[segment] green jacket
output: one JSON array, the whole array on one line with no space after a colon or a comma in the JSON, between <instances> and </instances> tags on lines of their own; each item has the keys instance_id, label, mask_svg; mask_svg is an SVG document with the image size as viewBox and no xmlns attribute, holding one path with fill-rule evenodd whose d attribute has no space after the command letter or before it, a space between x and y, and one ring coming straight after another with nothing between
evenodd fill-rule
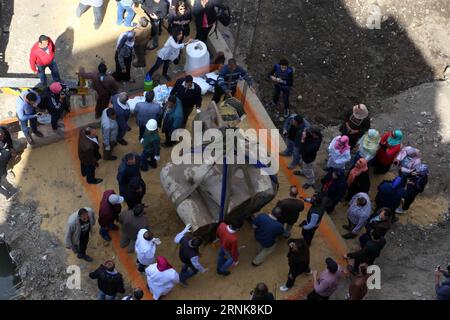
<instances>
[{"instance_id":1,"label":"green jacket","mask_svg":"<svg viewBox=\"0 0 450 320\"><path fill-rule=\"evenodd\" d=\"M160 154L160 139L159 135L157 131L153 131L145 130L142 140L142 144L145 151L150 154L154 156L159 156Z\"/></svg>"}]
</instances>

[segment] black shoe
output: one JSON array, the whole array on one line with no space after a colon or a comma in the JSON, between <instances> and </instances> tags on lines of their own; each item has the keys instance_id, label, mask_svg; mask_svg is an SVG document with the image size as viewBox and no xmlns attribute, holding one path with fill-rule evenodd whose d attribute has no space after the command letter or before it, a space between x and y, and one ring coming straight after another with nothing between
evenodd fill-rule
<instances>
[{"instance_id":1,"label":"black shoe","mask_svg":"<svg viewBox=\"0 0 450 320\"><path fill-rule=\"evenodd\" d=\"M163 75L163 76L169 83L171 81L171 77L168 75Z\"/></svg>"},{"instance_id":2,"label":"black shoe","mask_svg":"<svg viewBox=\"0 0 450 320\"><path fill-rule=\"evenodd\" d=\"M256 267L261 266L259 264L255 264L253 261L251 262L252 266Z\"/></svg>"},{"instance_id":3,"label":"black shoe","mask_svg":"<svg viewBox=\"0 0 450 320\"><path fill-rule=\"evenodd\" d=\"M42 138L44 136L40 131L36 130L36 131L32 133L35 134L37 137Z\"/></svg>"},{"instance_id":4,"label":"black shoe","mask_svg":"<svg viewBox=\"0 0 450 320\"><path fill-rule=\"evenodd\" d=\"M122 139L118 140L117 139L117 143L118 143L122 145L128 145L128 142L126 140Z\"/></svg>"},{"instance_id":5,"label":"black shoe","mask_svg":"<svg viewBox=\"0 0 450 320\"><path fill-rule=\"evenodd\" d=\"M348 233L342 236L344 239L352 239L356 237L358 235L355 235L351 233Z\"/></svg>"},{"instance_id":6,"label":"black shoe","mask_svg":"<svg viewBox=\"0 0 450 320\"><path fill-rule=\"evenodd\" d=\"M117 160L117 156L111 156L105 157L104 155L103 159L106 161L113 161Z\"/></svg>"},{"instance_id":7,"label":"black shoe","mask_svg":"<svg viewBox=\"0 0 450 320\"><path fill-rule=\"evenodd\" d=\"M77 258L78 257L80 259L82 259L88 262L92 262L93 260L91 257L85 254L84 255L78 254Z\"/></svg>"},{"instance_id":8,"label":"black shoe","mask_svg":"<svg viewBox=\"0 0 450 320\"><path fill-rule=\"evenodd\" d=\"M222 272L218 270L217 269L217 273L220 275L227 276L231 274L232 273L228 271Z\"/></svg>"},{"instance_id":9,"label":"black shoe","mask_svg":"<svg viewBox=\"0 0 450 320\"><path fill-rule=\"evenodd\" d=\"M112 241L111 237L107 234L100 234L103 239L108 242Z\"/></svg>"},{"instance_id":10,"label":"black shoe","mask_svg":"<svg viewBox=\"0 0 450 320\"><path fill-rule=\"evenodd\" d=\"M342 228L346 230L350 230L350 227L347 225L343 225Z\"/></svg>"},{"instance_id":11,"label":"black shoe","mask_svg":"<svg viewBox=\"0 0 450 320\"><path fill-rule=\"evenodd\" d=\"M101 179L96 179L92 182L88 182L88 184L98 184L104 181Z\"/></svg>"},{"instance_id":12,"label":"black shoe","mask_svg":"<svg viewBox=\"0 0 450 320\"><path fill-rule=\"evenodd\" d=\"M119 226L118 226L115 224L114 224L109 228L112 230L119 230Z\"/></svg>"},{"instance_id":13,"label":"black shoe","mask_svg":"<svg viewBox=\"0 0 450 320\"><path fill-rule=\"evenodd\" d=\"M302 188L306 190L310 188L311 187L315 188L314 187L314 185L306 183L302 185Z\"/></svg>"}]
</instances>

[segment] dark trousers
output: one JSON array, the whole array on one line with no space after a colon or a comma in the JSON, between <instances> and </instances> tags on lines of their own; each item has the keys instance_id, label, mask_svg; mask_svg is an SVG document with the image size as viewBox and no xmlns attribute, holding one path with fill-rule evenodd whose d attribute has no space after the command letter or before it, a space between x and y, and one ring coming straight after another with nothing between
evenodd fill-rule
<instances>
[{"instance_id":1,"label":"dark trousers","mask_svg":"<svg viewBox=\"0 0 450 320\"><path fill-rule=\"evenodd\" d=\"M81 233L80 238L79 252L77 253L81 256L85 256L86 255L86 251L89 240L89 232L84 232L86 233Z\"/></svg>"},{"instance_id":2,"label":"dark trousers","mask_svg":"<svg viewBox=\"0 0 450 320\"><path fill-rule=\"evenodd\" d=\"M188 279L192 277L198 273L198 270L195 269L190 266L183 263L182 269L181 270L179 274L179 278L181 283L185 283Z\"/></svg>"},{"instance_id":3,"label":"dark trousers","mask_svg":"<svg viewBox=\"0 0 450 320\"><path fill-rule=\"evenodd\" d=\"M92 183L95 182L95 173L96 167L92 165L89 165L81 164L81 172L83 177L86 177L88 183Z\"/></svg>"},{"instance_id":4,"label":"dark trousers","mask_svg":"<svg viewBox=\"0 0 450 320\"><path fill-rule=\"evenodd\" d=\"M183 123L183 128L186 128L186 126L189 116L192 112L194 107L194 105L188 105L183 103L183 112L184 116Z\"/></svg>"},{"instance_id":5,"label":"dark trousers","mask_svg":"<svg viewBox=\"0 0 450 320\"><path fill-rule=\"evenodd\" d=\"M159 37L162 33L162 24L163 20L161 19L156 20L152 19L150 19L151 27L152 25L151 32L152 42L152 46L156 47L159 46Z\"/></svg>"},{"instance_id":6,"label":"dark trousers","mask_svg":"<svg viewBox=\"0 0 450 320\"><path fill-rule=\"evenodd\" d=\"M308 293L307 300L329 300L329 297L324 297L320 295L314 290L315 291L312 291L309 295Z\"/></svg>"},{"instance_id":7,"label":"dark trousers","mask_svg":"<svg viewBox=\"0 0 450 320\"><path fill-rule=\"evenodd\" d=\"M116 81L129 81L131 78L131 71L132 55L129 57L124 58L125 68L126 66L126 71L124 72L123 73L118 59L118 53L116 50L115 57L116 69L113 75Z\"/></svg>"},{"instance_id":8,"label":"dark trousers","mask_svg":"<svg viewBox=\"0 0 450 320\"><path fill-rule=\"evenodd\" d=\"M406 191L406 196L404 197L404 201L402 209L406 211L407 210L408 210L418 194L414 186L412 186L408 185Z\"/></svg>"},{"instance_id":9,"label":"dark trousers","mask_svg":"<svg viewBox=\"0 0 450 320\"><path fill-rule=\"evenodd\" d=\"M171 61L169 60L162 60L162 59L158 57L155 63L148 72L149 76L153 76L154 72L156 72L163 64L163 70L162 75L165 76L167 75L169 67Z\"/></svg>"},{"instance_id":10,"label":"dark trousers","mask_svg":"<svg viewBox=\"0 0 450 320\"><path fill-rule=\"evenodd\" d=\"M212 27L207 28L199 27L197 25L197 30L196 39L201 41L205 43L206 43L209 34L212 28Z\"/></svg>"},{"instance_id":11,"label":"dark trousers","mask_svg":"<svg viewBox=\"0 0 450 320\"><path fill-rule=\"evenodd\" d=\"M217 85L216 84L214 93L213 98L212 100L217 104L221 101L222 97L225 93L221 87ZM231 89L231 94L234 96L236 92L236 87L232 88Z\"/></svg>"},{"instance_id":12,"label":"dark trousers","mask_svg":"<svg viewBox=\"0 0 450 320\"><path fill-rule=\"evenodd\" d=\"M51 125L54 131L55 130L58 128L58 122L61 117L63 111L61 110L63 109L52 109L48 111L51 116Z\"/></svg>"},{"instance_id":13,"label":"dark trousers","mask_svg":"<svg viewBox=\"0 0 450 320\"><path fill-rule=\"evenodd\" d=\"M278 103L281 93L283 93L283 99L284 107L285 109L289 109L290 87L284 88L278 85L275 85L274 88L273 97L273 101L276 105Z\"/></svg>"},{"instance_id":14,"label":"dark trousers","mask_svg":"<svg viewBox=\"0 0 450 320\"><path fill-rule=\"evenodd\" d=\"M48 65L42 66L37 66L39 76L41 85L45 87L47 86L47 79L45 73L45 69L48 67L50 69L52 78L54 82L61 82L61 80L57 64L56 64L55 60L51 60L53 61Z\"/></svg>"},{"instance_id":15,"label":"dark trousers","mask_svg":"<svg viewBox=\"0 0 450 320\"><path fill-rule=\"evenodd\" d=\"M138 259L137 258L136 262L138 266L138 271L141 272L145 272L145 270L147 267L147 266L140 263Z\"/></svg>"},{"instance_id":16,"label":"dark trousers","mask_svg":"<svg viewBox=\"0 0 450 320\"><path fill-rule=\"evenodd\" d=\"M105 95L98 95L97 98L95 110L95 114L96 118L100 118L101 117L104 110L104 109L108 108L110 102L111 96L112 95L107 94Z\"/></svg>"},{"instance_id":17,"label":"dark trousers","mask_svg":"<svg viewBox=\"0 0 450 320\"><path fill-rule=\"evenodd\" d=\"M139 142L142 139L146 129L146 126L144 125L140 125L139 128Z\"/></svg>"},{"instance_id":18,"label":"dark trousers","mask_svg":"<svg viewBox=\"0 0 450 320\"><path fill-rule=\"evenodd\" d=\"M312 240L314 236L315 232L317 229L318 228L313 228L308 230L302 229L302 235L305 241L308 245L309 246L311 246Z\"/></svg>"},{"instance_id":19,"label":"dark trousers","mask_svg":"<svg viewBox=\"0 0 450 320\"><path fill-rule=\"evenodd\" d=\"M147 152L144 149L141 155L141 170L144 171L148 171L148 167L149 165L153 168L157 168L157 163L154 157L155 157L154 155Z\"/></svg>"},{"instance_id":20,"label":"dark trousers","mask_svg":"<svg viewBox=\"0 0 450 320\"><path fill-rule=\"evenodd\" d=\"M165 134L165 140L164 144L167 146L171 146L175 144L171 139L171 133L167 132L163 133Z\"/></svg>"},{"instance_id":21,"label":"dark trousers","mask_svg":"<svg viewBox=\"0 0 450 320\"><path fill-rule=\"evenodd\" d=\"M301 272L295 272L295 271L291 269L289 270L288 279L286 283L286 287L291 288L294 286L296 278L304 272L308 271L306 270L305 270Z\"/></svg>"}]
</instances>

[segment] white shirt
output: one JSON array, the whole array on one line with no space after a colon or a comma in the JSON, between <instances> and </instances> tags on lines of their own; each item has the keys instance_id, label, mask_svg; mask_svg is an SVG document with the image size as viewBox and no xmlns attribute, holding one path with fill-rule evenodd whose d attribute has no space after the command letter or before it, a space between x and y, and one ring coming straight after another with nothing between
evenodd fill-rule
<instances>
[{"instance_id":1,"label":"white shirt","mask_svg":"<svg viewBox=\"0 0 450 320\"><path fill-rule=\"evenodd\" d=\"M95 7L101 7L103 4L103 0L80 0L80 3L84 5L87 5Z\"/></svg>"},{"instance_id":2,"label":"white shirt","mask_svg":"<svg viewBox=\"0 0 450 320\"><path fill-rule=\"evenodd\" d=\"M163 295L168 294L175 285L175 284L179 283L179 276L177 272L173 268L163 271L159 271L156 263L150 265L145 271L147 279L147 283L150 290L153 296L153 300L157 300Z\"/></svg>"},{"instance_id":3,"label":"white shirt","mask_svg":"<svg viewBox=\"0 0 450 320\"><path fill-rule=\"evenodd\" d=\"M142 264L148 266L153 263L155 259L156 249L156 244L153 240L155 239L153 239L149 241L145 239L144 238L144 234L149 230L145 229L141 229L138 233L137 238L135 245L135 250L138 261Z\"/></svg>"},{"instance_id":4,"label":"white shirt","mask_svg":"<svg viewBox=\"0 0 450 320\"><path fill-rule=\"evenodd\" d=\"M97 138L95 137L93 138L87 135L86 134L86 138L87 138L92 141L95 142L98 146L99 143Z\"/></svg>"},{"instance_id":5,"label":"white shirt","mask_svg":"<svg viewBox=\"0 0 450 320\"><path fill-rule=\"evenodd\" d=\"M164 45L164 46L158 53L158 57L162 59L163 60L168 60L172 61L176 60L179 56L180 52L180 50L184 48L184 44L183 43L179 44L175 41L173 37L172 36L168 38L168 39Z\"/></svg>"}]
</instances>

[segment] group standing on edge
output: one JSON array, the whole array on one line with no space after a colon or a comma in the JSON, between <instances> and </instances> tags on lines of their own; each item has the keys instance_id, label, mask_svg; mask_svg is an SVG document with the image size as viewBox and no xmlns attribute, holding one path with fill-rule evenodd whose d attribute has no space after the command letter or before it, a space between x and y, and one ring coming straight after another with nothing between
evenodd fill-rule
<instances>
[{"instance_id":1,"label":"group standing on edge","mask_svg":"<svg viewBox=\"0 0 450 320\"><path fill-rule=\"evenodd\" d=\"M346 203L347 223L342 226L344 240L357 239L360 248L341 257L348 261L347 269L353 275L346 299L361 300L367 293L368 267L376 262L387 242L386 235L401 215L408 211L418 195L424 191L428 181L429 168L422 160L420 150L404 143L404 132L398 128L382 133L371 126L368 107L360 102L347 111L339 129L340 134L325 142L327 156L324 176L318 177L316 160L324 139L320 126L291 110L290 97L294 83L295 68L285 59L280 59L269 72L267 80L273 84L273 95L268 107L275 109L282 95L285 121L281 130L287 148L278 155L292 158L287 167L295 175L307 178L302 188L315 190L311 196L301 198L298 186L290 185L288 197L277 202L271 210L255 213L250 218L258 250L250 263L255 267L261 266L282 242L287 241L287 281L278 289L283 292L291 290L300 275L312 275L313 289L305 298L309 300L328 300L335 292L344 270L332 257L325 258L325 270L320 273L311 269L311 256L315 248L314 236L326 215L332 215L339 203ZM203 93L191 74L176 80L165 105L155 102L155 91L147 91L142 102L137 103L134 109L140 150L127 151L117 165L117 189L110 187L102 195L98 213L99 235L107 242L113 241L112 231L120 230L120 247L136 255L137 270L145 276L148 288L156 301L167 294L178 284L189 288L188 280L208 271L200 251L204 240L193 232L190 224L174 237L181 266L179 273L160 252L162 241L156 237L148 222L144 197L148 191L142 173L157 168L161 157L161 147L172 147L176 142L171 139L174 131L187 126L188 119L194 110L200 113ZM95 176L101 160L117 162L118 156L113 155L116 145L129 146L132 127L129 123L132 112L129 93L120 91L119 82L133 82L131 68L146 68L146 51L159 48L165 19L168 23L169 37L156 54L156 60L147 73L151 78L162 65L162 75L170 82L169 69L171 63L178 64L186 46L192 42L190 25L193 20L196 27L196 39L205 42L226 6L215 0L196 0L191 8L190 1L142 0L117 0L117 24L132 28L120 35L115 46L115 71L110 75L104 61L91 73L80 67L78 75L91 81L96 94L95 118L100 119L101 141L94 127L84 127L79 131L78 152L81 174L88 184L101 184L103 180ZM30 145L35 143L32 136L43 137L38 128L39 109L49 110L52 129L58 131L61 118L71 110L68 90L60 76L55 56L56 49L51 37L41 35L31 49L29 60L32 71L39 75L41 91L25 90L17 100L16 113L21 129ZM87 263L94 261L87 253L96 222L95 210L82 206L68 217L64 245ZM239 246L239 234L244 221L220 221L215 231L219 247L215 267L217 275L230 276L232 268L239 265L243 246ZM251 86L252 80L246 70L231 57L219 70L212 100L217 103L236 94L239 80L244 80ZM98 282L99 299L115 300L119 294L125 294L124 279L112 260L107 260L88 276ZM16 155L8 129L0 127L0 192L9 198L18 191L7 179L8 165ZM80 0L75 14L78 18L92 6L95 30L101 27L106 3L102 0ZM450 299L449 273L437 268L435 288L439 299ZM374 174L386 174L393 166L399 174L394 179L384 180L376 187L376 197L371 200L371 167ZM275 298L265 283L258 283L251 293L251 300L271 300ZM139 300L143 298L143 289L135 287L131 295L126 295L122 300ZM139 18L139 24L133 22L139 5L147 16ZM45 71L49 67L53 82L48 86ZM303 210L306 214L297 225ZM161 143L160 133L166 139ZM442 274L447 280L441 281Z\"/></svg>"}]
</instances>

